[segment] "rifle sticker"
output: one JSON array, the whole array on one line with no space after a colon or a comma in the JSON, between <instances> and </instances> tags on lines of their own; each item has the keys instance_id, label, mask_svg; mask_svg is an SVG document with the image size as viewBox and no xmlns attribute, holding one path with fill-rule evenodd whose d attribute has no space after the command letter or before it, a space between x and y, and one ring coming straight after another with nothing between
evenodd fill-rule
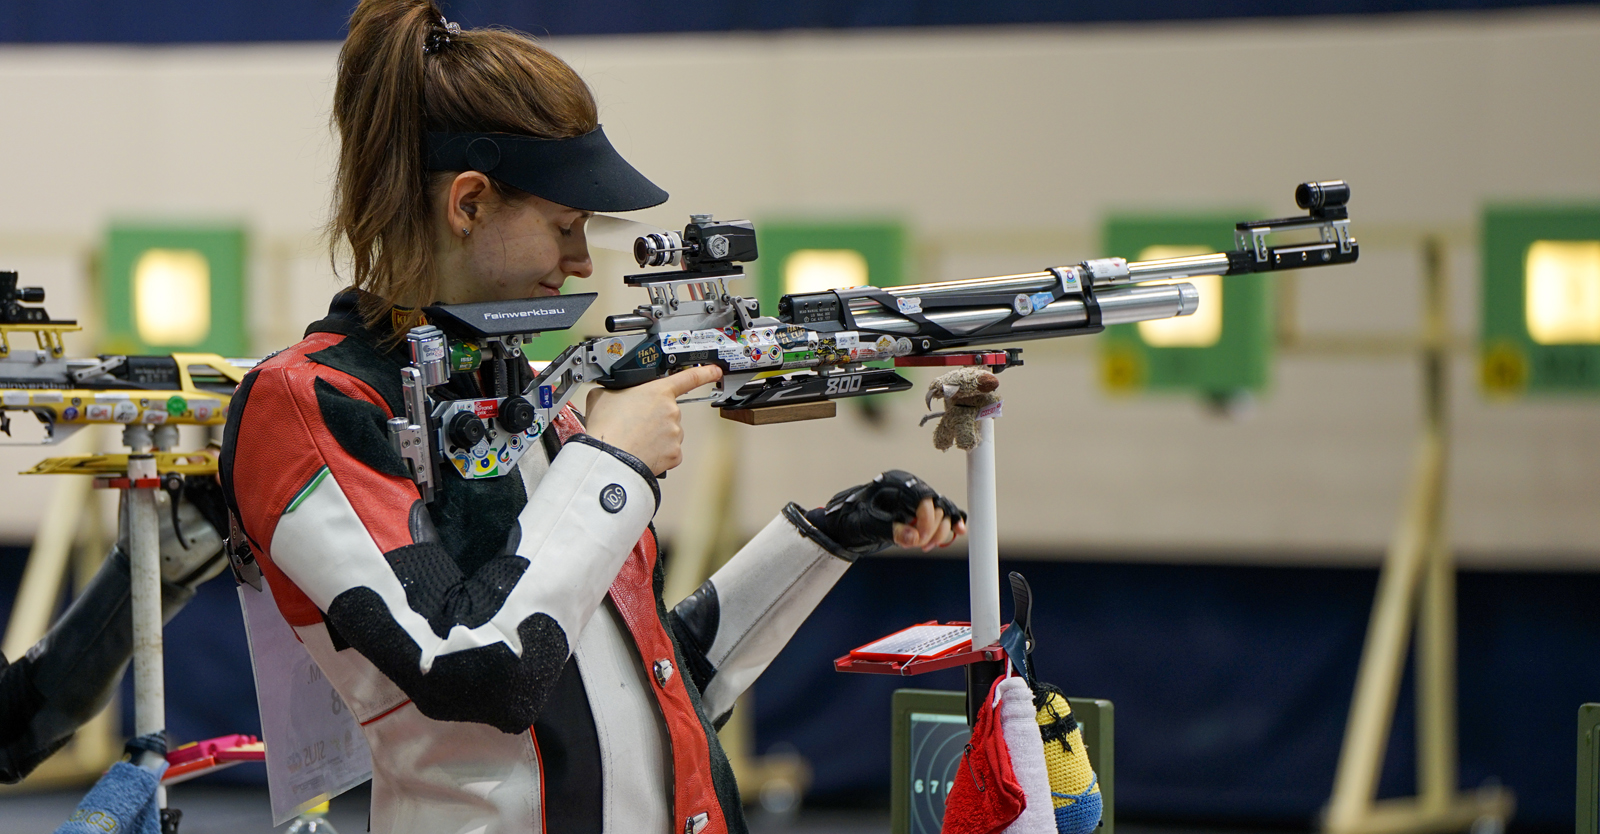
<instances>
[{"instance_id":1,"label":"rifle sticker","mask_svg":"<svg viewBox=\"0 0 1600 834\"><path fill-rule=\"evenodd\" d=\"M1129 275L1126 258L1105 258L1085 261L1083 266L1095 280L1108 280Z\"/></svg>"},{"instance_id":2,"label":"rifle sticker","mask_svg":"<svg viewBox=\"0 0 1600 834\"><path fill-rule=\"evenodd\" d=\"M833 334L833 344L841 350L856 347L859 342L859 334L854 331L843 331Z\"/></svg>"},{"instance_id":3,"label":"rifle sticker","mask_svg":"<svg viewBox=\"0 0 1600 834\"><path fill-rule=\"evenodd\" d=\"M78 408L69 406L63 411L62 416L65 421L70 422L77 420L80 415L80 412Z\"/></svg>"},{"instance_id":4,"label":"rifle sticker","mask_svg":"<svg viewBox=\"0 0 1600 834\"><path fill-rule=\"evenodd\" d=\"M481 351L479 347L469 342L451 342L450 347L450 357L449 362L451 370L455 372L468 372L476 370L481 366Z\"/></svg>"},{"instance_id":5,"label":"rifle sticker","mask_svg":"<svg viewBox=\"0 0 1600 834\"><path fill-rule=\"evenodd\" d=\"M221 404L220 400L208 398L196 398L189 401L189 405L196 420L205 421L210 419L219 411Z\"/></svg>"},{"instance_id":6,"label":"rifle sticker","mask_svg":"<svg viewBox=\"0 0 1600 834\"><path fill-rule=\"evenodd\" d=\"M1041 292L1031 295L1030 299L1032 306L1035 311L1044 309L1055 300L1053 295L1048 292Z\"/></svg>"},{"instance_id":7,"label":"rifle sticker","mask_svg":"<svg viewBox=\"0 0 1600 834\"><path fill-rule=\"evenodd\" d=\"M106 421L112 418L113 409L111 405L105 404L91 404L87 406L87 419L91 421Z\"/></svg>"},{"instance_id":8,"label":"rifle sticker","mask_svg":"<svg viewBox=\"0 0 1600 834\"><path fill-rule=\"evenodd\" d=\"M64 397L62 393L58 391L35 391L32 396L33 404L37 405L42 404L59 404L64 402ZM122 399L126 399L126 395L123 395Z\"/></svg>"},{"instance_id":9,"label":"rifle sticker","mask_svg":"<svg viewBox=\"0 0 1600 834\"><path fill-rule=\"evenodd\" d=\"M677 366L682 367L712 362L719 356L718 351L707 348L673 354L678 358Z\"/></svg>"},{"instance_id":10,"label":"rifle sticker","mask_svg":"<svg viewBox=\"0 0 1600 834\"><path fill-rule=\"evenodd\" d=\"M129 400L124 400L114 405L112 411L112 419L119 423L133 423L139 418L139 407Z\"/></svg>"},{"instance_id":11,"label":"rifle sticker","mask_svg":"<svg viewBox=\"0 0 1600 834\"><path fill-rule=\"evenodd\" d=\"M747 370L753 367L753 362L745 355L744 350L732 345L728 345L719 348L718 352L719 358L726 362L730 371L740 371Z\"/></svg>"},{"instance_id":12,"label":"rifle sticker","mask_svg":"<svg viewBox=\"0 0 1600 834\"><path fill-rule=\"evenodd\" d=\"M181 417L188 409L188 403L181 395L173 395L166 400L165 409L168 414L175 417Z\"/></svg>"},{"instance_id":13,"label":"rifle sticker","mask_svg":"<svg viewBox=\"0 0 1600 834\"><path fill-rule=\"evenodd\" d=\"M624 349L620 339L610 339L605 341L604 352L612 356L620 357L623 355Z\"/></svg>"},{"instance_id":14,"label":"rifle sticker","mask_svg":"<svg viewBox=\"0 0 1600 834\"><path fill-rule=\"evenodd\" d=\"M921 297L910 297L908 298L897 298L896 303L900 313L909 315L922 313Z\"/></svg>"},{"instance_id":15,"label":"rifle sticker","mask_svg":"<svg viewBox=\"0 0 1600 834\"><path fill-rule=\"evenodd\" d=\"M1002 417L1002 409L1003 401L998 401L980 408L977 415L977 419L994 418Z\"/></svg>"},{"instance_id":16,"label":"rifle sticker","mask_svg":"<svg viewBox=\"0 0 1600 834\"><path fill-rule=\"evenodd\" d=\"M816 339L816 334L806 328L792 325L778 330L776 337L780 346L786 349L812 344Z\"/></svg>"},{"instance_id":17,"label":"rifle sticker","mask_svg":"<svg viewBox=\"0 0 1600 834\"><path fill-rule=\"evenodd\" d=\"M543 385L538 388L538 403L540 408L548 409L553 407L553 387L549 385Z\"/></svg>"},{"instance_id":18,"label":"rifle sticker","mask_svg":"<svg viewBox=\"0 0 1600 834\"><path fill-rule=\"evenodd\" d=\"M167 421L168 415L167 411L151 409L143 412L143 422L150 425L158 425L163 424Z\"/></svg>"},{"instance_id":19,"label":"rifle sticker","mask_svg":"<svg viewBox=\"0 0 1600 834\"><path fill-rule=\"evenodd\" d=\"M475 417L482 419L492 419L497 415L499 403L495 398L474 400L470 403Z\"/></svg>"},{"instance_id":20,"label":"rifle sticker","mask_svg":"<svg viewBox=\"0 0 1600 834\"><path fill-rule=\"evenodd\" d=\"M660 362L661 356L661 351L654 343L641 345L635 352L635 359L638 365L643 368L649 368L654 367Z\"/></svg>"},{"instance_id":21,"label":"rifle sticker","mask_svg":"<svg viewBox=\"0 0 1600 834\"><path fill-rule=\"evenodd\" d=\"M895 340L893 352L895 356L907 356L911 354L913 350L913 346L911 340L905 337L900 337Z\"/></svg>"},{"instance_id":22,"label":"rifle sticker","mask_svg":"<svg viewBox=\"0 0 1600 834\"><path fill-rule=\"evenodd\" d=\"M29 404L29 394L25 391L7 390L0 397L0 404L7 406L25 406Z\"/></svg>"}]
</instances>

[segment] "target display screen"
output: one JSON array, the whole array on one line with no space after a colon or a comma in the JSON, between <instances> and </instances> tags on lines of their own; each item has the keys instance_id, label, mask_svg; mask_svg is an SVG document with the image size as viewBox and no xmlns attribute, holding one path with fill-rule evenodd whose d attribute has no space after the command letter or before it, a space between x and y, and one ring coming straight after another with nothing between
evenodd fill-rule
<instances>
[{"instance_id":1,"label":"target display screen","mask_svg":"<svg viewBox=\"0 0 1600 834\"><path fill-rule=\"evenodd\" d=\"M953 785L964 749L970 737L970 730L963 715L911 712L909 716L909 834L940 834L947 796Z\"/></svg>"}]
</instances>

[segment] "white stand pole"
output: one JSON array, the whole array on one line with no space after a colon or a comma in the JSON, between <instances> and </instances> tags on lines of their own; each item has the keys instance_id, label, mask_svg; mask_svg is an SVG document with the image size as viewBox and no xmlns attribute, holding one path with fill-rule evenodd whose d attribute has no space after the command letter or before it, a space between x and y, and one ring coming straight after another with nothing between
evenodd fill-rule
<instances>
[{"instance_id":1,"label":"white stand pole","mask_svg":"<svg viewBox=\"0 0 1600 834\"><path fill-rule=\"evenodd\" d=\"M133 634L133 663L136 736L163 731L165 727L164 702L164 670L158 513L155 488L133 486L142 480L154 481L158 477L148 429L129 427L123 439L133 452L129 457L127 474L130 481L124 510L128 515L130 539L130 581ZM162 794L159 805L165 808L165 798Z\"/></svg>"},{"instance_id":2,"label":"white stand pole","mask_svg":"<svg viewBox=\"0 0 1600 834\"><path fill-rule=\"evenodd\" d=\"M979 442L967 454L967 484L969 588L972 630L972 648L979 649L996 643L1000 635L1000 619L994 418L990 417L978 418Z\"/></svg>"},{"instance_id":3,"label":"white stand pole","mask_svg":"<svg viewBox=\"0 0 1600 834\"><path fill-rule=\"evenodd\" d=\"M150 488L129 488L127 510L130 516L131 551L130 558L133 629L133 655L135 702L135 735L141 735L164 730L164 699L163 646L161 613L158 518L155 491ZM130 460L130 477L139 477L135 470L138 460Z\"/></svg>"}]
</instances>

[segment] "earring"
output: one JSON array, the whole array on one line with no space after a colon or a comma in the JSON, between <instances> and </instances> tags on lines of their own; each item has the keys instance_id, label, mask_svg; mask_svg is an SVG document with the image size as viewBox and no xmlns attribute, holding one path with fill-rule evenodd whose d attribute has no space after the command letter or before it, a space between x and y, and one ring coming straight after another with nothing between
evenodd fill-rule
<instances>
[{"instance_id":1,"label":"earring","mask_svg":"<svg viewBox=\"0 0 1600 834\"><path fill-rule=\"evenodd\" d=\"M462 227L462 232L464 236L470 236L470 227Z\"/></svg>"}]
</instances>

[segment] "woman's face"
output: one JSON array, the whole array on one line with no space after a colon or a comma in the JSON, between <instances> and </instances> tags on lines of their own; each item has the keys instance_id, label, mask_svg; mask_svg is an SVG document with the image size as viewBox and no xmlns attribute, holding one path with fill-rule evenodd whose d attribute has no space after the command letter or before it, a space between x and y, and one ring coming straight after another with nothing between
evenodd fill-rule
<instances>
[{"instance_id":1,"label":"woman's face","mask_svg":"<svg viewBox=\"0 0 1600 834\"><path fill-rule=\"evenodd\" d=\"M445 271L440 301L451 303L505 300L559 295L564 282L569 276L586 277L593 273L584 230L590 212L572 209L532 195L520 201L502 201L478 209L466 222L471 234L456 236L460 229L450 229L456 245L440 265Z\"/></svg>"}]
</instances>

